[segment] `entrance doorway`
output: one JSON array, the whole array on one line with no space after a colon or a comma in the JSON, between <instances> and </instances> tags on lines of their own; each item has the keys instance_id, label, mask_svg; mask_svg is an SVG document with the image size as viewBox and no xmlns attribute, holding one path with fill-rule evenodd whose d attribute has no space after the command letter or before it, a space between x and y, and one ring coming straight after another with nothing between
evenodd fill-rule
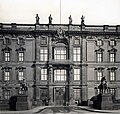
<instances>
[{"instance_id":1,"label":"entrance doorway","mask_svg":"<svg viewBox=\"0 0 120 114\"><path fill-rule=\"evenodd\" d=\"M65 88L59 87L57 88L55 88L55 101L56 105L58 105L63 106L65 102Z\"/></svg>"}]
</instances>

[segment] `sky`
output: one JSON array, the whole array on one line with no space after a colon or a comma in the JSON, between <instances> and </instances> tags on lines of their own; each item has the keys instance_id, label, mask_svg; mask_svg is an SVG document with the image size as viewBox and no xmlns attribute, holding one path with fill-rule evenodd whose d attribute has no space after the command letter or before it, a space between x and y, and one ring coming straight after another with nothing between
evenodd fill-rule
<instances>
[{"instance_id":1,"label":"sky","mask_svg":"<svg viewBox=\"0 0 120 114\"><path fill-rule=\"evenodd\" d=\"M85 24L88 25L120 25L120 0L61 0L61 24L68 24L69 22L68 18L71 14L73 22L73 24L80 24L82 14L83 15L85 16ZM40 18L40 23L43 24L47 24L48 22L48 17L51 13L53 20L53 24L60 24L60 0L0 0L0 23L15 23L34 24L35 22L35 18L36 14L38 14Z\"/></svg>"}]
</instances>

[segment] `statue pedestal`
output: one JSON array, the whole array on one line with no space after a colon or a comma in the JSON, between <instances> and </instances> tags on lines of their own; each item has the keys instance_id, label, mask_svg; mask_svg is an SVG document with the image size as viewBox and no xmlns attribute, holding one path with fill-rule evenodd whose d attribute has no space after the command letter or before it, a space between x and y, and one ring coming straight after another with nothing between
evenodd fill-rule
<instances>
[{"instance_id":1,"label":"statue pedestal","mask_svg":"<svg viewBox=\"0 0 120 114\"><path fill-rule=\"evenodd\" d=\"M106 93L102 95L101 109L102 110L112 110L113 108L112 95L108 93Z\"/></svg>"},{"instance_id":2,"label":"statue pedestal","mask_svg":"<svg viewBox=\"0 0 120 114\"><path fill-rule=\"evenodd\" d=\"M17 111L22 110L28 110L29 108L28 100L28 96L26 95L17 95L16 109Z\"/></svg>"}]
</instances>

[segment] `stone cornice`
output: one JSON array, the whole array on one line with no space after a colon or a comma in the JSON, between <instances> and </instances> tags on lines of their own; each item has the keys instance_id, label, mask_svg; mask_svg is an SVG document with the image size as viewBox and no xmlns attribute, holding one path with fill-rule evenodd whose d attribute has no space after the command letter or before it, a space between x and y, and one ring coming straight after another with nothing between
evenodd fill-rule
<instances>
[{"instance_id":1,"label":"stone cornice","mask_svg":"<svg viewBox=\"0 0 120 114\"><path fill-rule=\"evenodd\" d=\"M0 34L25 34L25 35L29 34L33 35L37 34L40 35L42 34L45 35L43 34L48 35L53 35L57 34L57 31L55 30L30 30L32 31L28 30L0 30ZM103 32L105 31L101 32L97 32L85 31L65 31L65 34L68 35L79 35L77 36L82 35L94 35L92 36L97 35L116 35L114 36L120 35L120 32Z\"/></svg>"}]
</instances>

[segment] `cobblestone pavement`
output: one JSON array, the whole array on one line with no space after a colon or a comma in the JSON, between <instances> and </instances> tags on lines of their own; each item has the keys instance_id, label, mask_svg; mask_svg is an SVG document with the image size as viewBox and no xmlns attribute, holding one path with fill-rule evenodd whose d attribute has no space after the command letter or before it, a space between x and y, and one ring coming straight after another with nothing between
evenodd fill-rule
<instances>
[{"instance_id":1,"label":"cobblestone pavement","mask_svg":"<svg viewBox=\"0 0 120 114\"><path fill-rule=\"evenodd\" d=\"M120 110L110 110L112 111L108 110L98 110L91 108L87 106L75 106L63 107L45 106L38 106L40 107L36 107L30 110L22 111L0 111L0 114L109 114L107 113L116 114L120 114Z\"/></svg>"},{"instance_id":2,"label":"cobblestone pavement","mask_svg":"<svg viewBox=\"0 0 120 114\"><path fill-rule=\"evenodd\" d=\"M49 107L51 108L46 108L42 110L35 113L36 114L109 114L107 113L103 112L105 113L97 112L92 112L85 110L84 110L80 109L82 110L78 109L80 110L69 107ZM116 113L114 114L118 114L120 113Z\"/></svg>"}]
</instances>

